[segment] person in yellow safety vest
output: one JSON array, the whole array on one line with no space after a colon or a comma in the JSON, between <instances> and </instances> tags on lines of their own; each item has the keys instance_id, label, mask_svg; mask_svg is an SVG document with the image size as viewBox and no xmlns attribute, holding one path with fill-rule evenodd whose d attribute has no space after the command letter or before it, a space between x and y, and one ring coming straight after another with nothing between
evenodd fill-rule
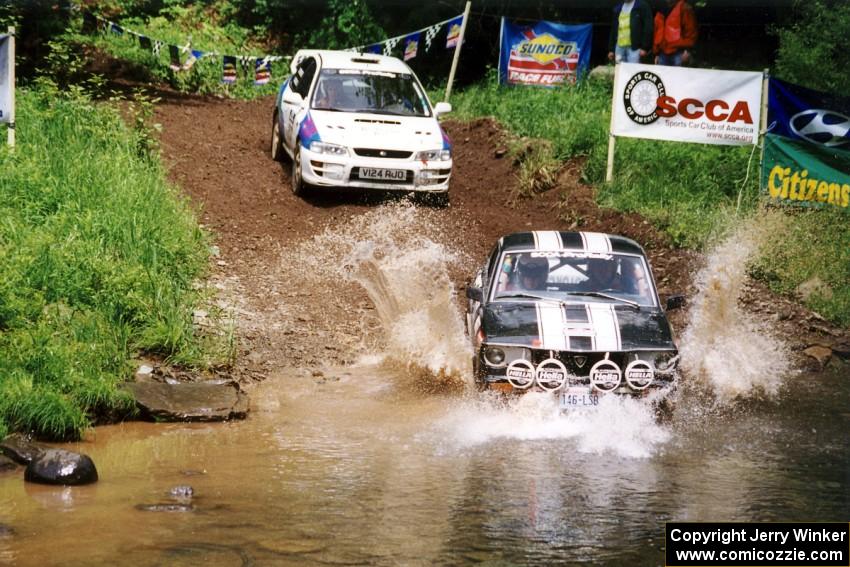
<instances>
[{"instance_id":1,"label":"person in yellow safety vest","mask_svg":"<svg viewBox=\"0 0 850 567\"><path fill-rule=\"evenodd\" d=\"M629 0L618 4L614 7L611 31L609 37L609 47L608 60L616 62L640 63L641 59L647 57L652 49L653 33L653 21L652 10L648 0Z\"/></svg>"}]
</instances>

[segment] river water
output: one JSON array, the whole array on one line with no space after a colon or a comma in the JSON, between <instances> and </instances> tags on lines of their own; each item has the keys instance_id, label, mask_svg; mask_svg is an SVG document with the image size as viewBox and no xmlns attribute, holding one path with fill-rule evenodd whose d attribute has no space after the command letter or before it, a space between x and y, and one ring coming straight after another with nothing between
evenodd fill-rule
<instances>
[{"instance_id":1,"label":"river water","mask_svg":"<svg viewBox=\"0 0 850 567\"><path fill-rule=\"evenodd\" d=\"M702 275L692 323L682 338L692 374L678 391L672 421L658 423L650 407L630 400L607 400L592 410L563 416L550 396L533 393L509 402L478 393L464 384L463 360L469 360L449 279L429 258L445 262L448 254L433 240L417 238L402 247L388 227L362 220L375 238L346 238L356 246L327 245L344 277L367 290L386 334L364 346L357 364L323 368L322 375L307 379L299 369L282 368L251 392L252 410L246 421L220 424L125 424L94 428L85 441L62 446L92 456L101 480L85 487L49 487L23 483L20 474L0 474L0 564L31 565L497 565L602 564L662 565L665 521L846 521L850 503L850 382L847 367L836 360L827 372L808 375L791 373L778 345L734 306L740 272L733 257ZM186 501L170 496L172 487L191 485L195 495ZM430 275L411 295L410 273ZM413 220L396 211L405 228Z\"/></svg>"}]
</instances>

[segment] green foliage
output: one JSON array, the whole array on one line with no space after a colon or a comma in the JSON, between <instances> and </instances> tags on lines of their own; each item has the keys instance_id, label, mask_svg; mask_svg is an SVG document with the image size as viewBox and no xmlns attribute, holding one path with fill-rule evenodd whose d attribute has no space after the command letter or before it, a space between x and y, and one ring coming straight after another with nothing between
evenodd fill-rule
<instances>
[{"instance_id":1,"label":"green foliage","mask_svg":"<svg viewBox=\"0 0 850 567\"><path fill-rule=\"evenodd\" d=\"M773 29L780 43L776 58L775 71L780 78L818 90L844 94L850 92L850 76L845 65L836 63L846 60L846 41L850 34L850 4L844 1L832 0L807 0L798 2L795 6L795 13L790 25Z\"/></svg>"},{"instance_id":2,"label":"green foliage","mask_svg":"<svg viewBox=\"0 0 850 567\"><path fill-rule=\"evenodd\" d=\"M775 237L768 240L760 258L753 268L753 275L768 283L773 290L782 293L793 294L801 284L814 280L823 282L807 301L809 306L837 324L850 328L850 223L846 212L833 209L775 212L784 218Z\"/></svg>"},{"instance_id":3,"label":"green foliage","mask_svg":"<svg viewBox=\"0 0 850 567\"><path fill-rule=\"evenodd\" d=\"M296 44L309 48L334 49L344 49L378 41L385 37L384 31L375 22L364 0L329 0L327 14L319 25L304 33L297 36Z\"/></svg>"},{"instance_id":4,"label":"green foliage","mask_svg":"<svg viewBox=\"0 0 850 567\"><path fill-rule=\"evenodd\" d=\"M18 144L14 151L0 149L0 269L5 276L0 281L0 421L11 429L32 431L45 438L77 438L91 420L125 415L132 410L131 399L116 388L131 370L128 361L139 348L189 362L204 363L202 349L192 331L191 310L200 299L191 284L206 269L207 247L191 209L167 183L144 123L150 101L138 103L142 117L128 128L115 108L94 104L78 89L60 91L44 79L36 89L18 89Z\"/></svg>"}]
</instances>

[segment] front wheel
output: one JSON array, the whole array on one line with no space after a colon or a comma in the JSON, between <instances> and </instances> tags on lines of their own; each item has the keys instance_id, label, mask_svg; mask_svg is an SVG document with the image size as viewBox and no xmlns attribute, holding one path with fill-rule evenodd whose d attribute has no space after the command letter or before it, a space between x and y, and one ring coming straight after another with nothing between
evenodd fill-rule
<instances>
[{"instance_id":1,"label":"front wheel","mask_svg":"<svg viewBox=\"0 0 850 567\"><path fill-rule=\"evenodd\" d=\"M278 114L275 112L273 119L270 150L271 156L274 161L283 161L284 151L281 142Z\"/></svg>"},{"instance_id":2,"label":"front wheel","mask_svg":"<svg viewBox=\"0 0 850 567\"><path fill-rule=\"evenodd\" d=\"M295 196L302 197L306 194L306 187L303 180L301 159L300 152L300 142L296 140L295 151L294 149L292 168L292 192Z\"/></svg>"}]
</instances>

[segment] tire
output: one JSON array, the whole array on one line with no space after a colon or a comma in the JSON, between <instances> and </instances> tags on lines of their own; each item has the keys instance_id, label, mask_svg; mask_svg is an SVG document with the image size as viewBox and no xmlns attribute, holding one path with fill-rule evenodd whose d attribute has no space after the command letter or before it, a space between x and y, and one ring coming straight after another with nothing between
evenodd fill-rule
<instances>
[{"instance_id":1,"label":"tire","mask_svg":"<svg viewBox=\"0 0 850 567\"><path fill-rule=\"evenodd\" d=\"M285 153L282 144L279 127L278 114L276 111L273 117L270 151L271 157L274 161L282 162Z\"/></svg>"},{"instance_id":2,"label":"tire","mask_svg":"<svg viewBox=\"0 0 850 567\"><path fill-rule=\"evenodd\" d=\"M291 188L294 195L298 197L304 197L307 191L303 180L301 159L300 150L300 141L296 140L293 157L291 172L292 183Z\"/></svg>"}]
</instances>

